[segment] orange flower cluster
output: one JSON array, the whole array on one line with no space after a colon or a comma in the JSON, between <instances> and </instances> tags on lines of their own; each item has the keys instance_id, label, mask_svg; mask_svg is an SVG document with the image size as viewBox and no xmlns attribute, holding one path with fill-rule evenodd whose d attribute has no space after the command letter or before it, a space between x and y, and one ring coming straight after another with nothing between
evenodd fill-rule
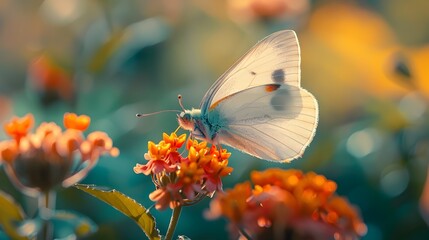
<instances>
[{"instance_id":1,"label":"orange flower cluster","mask_svg":"<svg viewBox=\"0 0 429 240\"><path fill-rule=\"evenodd\" d=\"M210 209L206 215L209 219L224 216L230 220L229 230L234 239L242 235L256 239L355 239L366 234L367 229L355 208L345 199L334 194L337 187L336 183L327 179L323 176L312 172L305 174L298 170L271 169L261 172L251 172L251 179L254 185L253 190L249 182L238 184L232 189L220 194L211 202Z\"/></svg>"},{"instance_id":2,"label":"orange flower cluster","mask_svg":"<svg viewBox=\"0 0 429 240\"><path fill-rule=\"evenodd\" d=\"M228 166L228 159L230 155L225 149L219 150L214 146L208 147L206 142L199 142L195 140L190 140L186 141L186 133L179 136L174 133L169 135L164 132L163 139L158 144L148 141L148 151L144 156L148 162L144 165L138 164L134 167L134 172L138 174L142 173L146 175L151 175L157 189L148 196L152 201L156 202L155 208L162 210L168 206L172 209L179 205L184 206L194 204L202 199L206 196L212 196L216 190L222 190L222 182L221 178L230 174L233 169ZM186 145L187 154L179 152L185 143Z\"/></svg>"},{"instance_id":3,"label":"orange flower cluster","mask_svg":"<svg viewBox=\"0 0 429 240\"><path fill-rule=\"evenodd\" d=\"M78 116L73 113L66 113L64 116L64 124L67 129L63 131L59 126L52 122L44 122L40 124L34 133L29 132L34 124L34 115L28 114L22 118L15 117L9 122L4 125L4 130L12 139L0 141L0 162L5 163L7 172L11 180L22 190L31 195L48 191L60 183L66 187L71 185L81 180L96 163L100 155L108 153L113 156L119 155L119 150L113 146L112 141L106 133L98 131L90 133L85 139L83 133L88 127L90 123L90 118L84 115Z\"/></svg>"}]
</instances>

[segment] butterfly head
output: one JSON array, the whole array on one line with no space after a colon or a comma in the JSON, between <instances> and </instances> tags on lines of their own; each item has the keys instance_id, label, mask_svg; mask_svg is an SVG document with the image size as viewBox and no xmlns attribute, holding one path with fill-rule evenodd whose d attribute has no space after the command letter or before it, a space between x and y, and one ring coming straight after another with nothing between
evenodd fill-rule
<instances>
[{"instance_id":1,"label":"butterfly head","mask_svg":"<svg viewBox=\"0 0 429 240\"><path fill-rule=\"evenodd\" d=\"M194 128L194 124L195 126L192 116L191 111L187 110L185 110L178 114L177 117L179 124L183 129L192 131Z\"/></svg>"},{"instance_id":2,"label":"butterfly head","mask_svg":"<svg viewBox=\"0 0 429 240\"><path fill-rule=\"evenodd\" d=\"M191 110L183 110L179 115L178 113L177 117L179 124L183 129L192 131L195 130L195 124L196 120L200 118L201 114L201 111L198 109L193 109Z\"/></svg>"}]
</instances>

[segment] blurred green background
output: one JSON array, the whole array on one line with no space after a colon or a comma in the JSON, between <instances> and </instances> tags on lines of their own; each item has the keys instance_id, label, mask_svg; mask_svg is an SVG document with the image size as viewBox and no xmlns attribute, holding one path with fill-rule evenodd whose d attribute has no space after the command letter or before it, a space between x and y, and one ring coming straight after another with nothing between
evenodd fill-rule
<instances>
[{"instance_id":1,"label":"blurred green background","mask_svg":"<svg viewBox=\"0 0 429 240\"><path fill-rule=\"evenodd\" d=\"M320 173L337 182L338 192L359 207L369 232L363 239L373 240L392 239L429 239L429 228L424 219L429 220L429 183L425 186L429 154L428 98L429 90L429 0L362 0L358 1L298 0L218 0L207 1L186 0L0 0L0 122L4 123L14 115L22 116L29 112L34 114L37 122L50 121L61 123L63 114L70 111L89 115L92 119L90 130L101 130L107 132L121 151L119 158L103 157L83 182L112 187L134 198L147 207L153 205L147 195L155 189L149 177L134 174L132 167L143 162L148 140L159 141L163 132L173 132L178 126L174 113L167 113L141 119L135 117L135 113L145 113L167 109L180 109L176 95L181 94L186 108L197 107L206 90L237 59L256 42L272 32L284 29L295 29L300 41L302 56L302 85L317 97L320 107L320 120L315 139L302 158L288 164L277 164L258 160L234 150L230 162L235 172L224 181L224 188L232 187L235 183L248 179L249 171L270 168L295 168ZM58 209L70 209L85 214L99 224L99 231L90 239L145 239L144 235L132 221L104 203L73 188L59 190L57 204ZM225 220L209 221L202 216L209 203L207 199L197 205L183 209L176 233L195 239L227 239ZM30 217L35 211L34 201L24 196L13 187L4 172L0 170L0 189L10 194L21 203ZM162 233L166 231L171 211L158 212L152 209ZM1 131L0 139L6 139L5 134Z\"/></svg>"}]
</instances>

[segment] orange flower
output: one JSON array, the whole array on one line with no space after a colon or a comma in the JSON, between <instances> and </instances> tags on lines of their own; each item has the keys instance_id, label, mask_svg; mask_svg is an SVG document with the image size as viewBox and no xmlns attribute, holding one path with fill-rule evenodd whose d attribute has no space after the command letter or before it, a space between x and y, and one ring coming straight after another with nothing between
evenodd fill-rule
<instances>
[{"instance_id":1,"label":"orange flower","mask_svg":"<svg viewBox=\"0 0 429 240\"><path fill-rule=\"evenodd\" d=\"M160 173L165 170L169 172L175 171L176 167L168 161L168 156L171 152L171 144L167 144L162 140L158 145L149 140L148 145L148 153L144 154L145 159L149 161L146 165L137 164L135 168L134 166L134 170L135 174L142 173L146 175L152 174L156 174Z\"/></svg>"},{"instance_id":2,"label":"orange flower","mask_svg":"<svg viewBox=\"0 0 429 240\"><path fill-rule=\"evenodd\" d=\"M136 174L137 174L141 173L146 175L163 173L161 172L165 171L168 172L172 172L176 171L176 166L173 165L173 166L162 160L151 160L146 164L144 165L140 164L136 164L136 165L133 169Z\"/></svg>"},{"instance_id":3,"label":"orange flower","mask_svg":"<svg viewBox=\"0 0 429 240\"><path fill-rule=\"evenodd\" d=\"M62 130L59 126L52 122L48 123L44 122L39 125L39 126L36 130L35 135L39 138L44 138L48 136L51 136L56 137L62 134Z\"/></svg>"},{"instance_id":4,"label":"orange flower","mask_svg":"<svg viewBox=\"0 0 429 240\"><path fill-rule=\"evenodd\" d=\"M210 209L206 216L210 218L215 218L223 215L230 220L230 233L233 238L238 238L243 231L254 239L285 239L287 233L292 234L299 239L304 236L308 239L329 239L334 238L334 234L341 239L352 239L366 234L366 227L356 210L344 199L335 195L336 183L327 179L323 176L312 172L305 174L298 170L269 169L262 172L252 172L252 180L255 185L252 190L248 182L238 185L213 199L210 205Z\"/></svg>"},{"instance_id":5,"label":"orange flower","mask_svg":"<svg viewBox=\"0 0 429 240\"><path fill-rule=\"evenodd\" d=\"M8 163L10 163L15 159L18 154L18 147L15 141L3 141L1 142L0 143L0 159Z\"/></svg>"},{"instance_id":6,"label":"orange flower","mask_svg":"<svg viewBox=\"0 0 429 240\"><path fill-rule=\"evenodd\" d=\"M207 148L207 142L199 142L195 140L188 140L186 146L188 153L178 150L184 146L186 139L186 133L179 136L175 133L169 134L163 133L163 139L157 144L151 141L148 142L148 151L144 156L148 161L145 165L137 164L134 168L134 172L152 176L152 179L157 189L151 195L151 200L156 202L157 208L163 209L167 206L174 207L180 205L189 205L194 204L208 195L212 195L217 190L222 190L222 182L221 178L232 172L232 168L227 166L230 154L224 149L221 154L215 147ZM170 189L177 189L181 190L173 193Z\"/></svg>"},{"instance_id":7,"label":"orange flower","mask_svg":"<svg viewBox=\"0 0 429 240\"><path fill-rule=\"evenodd\" d=\"M253 191L253 195L248 200L248 204L251 208L246 211L244 219L244 223L250 231L248 233L252 235L257 236L256 239L266 239L268 234L268 236L273 234L269 232L273 229L284 229L284 225L290 225L299 218L299 203L295 197L291 193L276 186L266 185L262 187L257 185ZM287 231L281 231L277 232L274 232L274 239L286 239L285 235Z\"/></svg>"},{"instance_id":8,"label":"orange flower","mask_svg":"<svg viewBox=\"0 0 429 240\"><path fill-rule=\"evenodd\" d=\"M210 219L219 218L222 214L235 224L238 224L242 219L245 212L248 207L248 200L251 196L252 192L251 186L249 182L246 182L235 185L233 189L228 190L223 193L219 193L215 199L210 204L210 211L206 213L206 217Z\"/></svg>"},{"instance_id":9,"label":"orange flower","mask_svg":"<svg viewBox=\"0 0 429 240\"><path fill-rule=\"evenodd\" d=\"M81 144L85 144L85 153L90 153L90 159L96 158L100 155L105 154L110 154L110 155L115 157L119 155L119 149L115 147L113 147L113 143L110 137L104 132L98 131L96 131L91 133L87 136L87 140L83 143ZM82 151L83 153L83 149L81 149Z\"/></svg>"},{"instance_id":10,"label":"orange flower","mask_svg":"<svg viewBox=\"0 0 429 240\"><path fill-rule=\"evenodd\" d=\"M70 127L64 131L54 123L41 123L34 133L28 132L34 120L31 114L22 119L15 118L9 123L5 125L5 130L13 139L0 142L0 160L6 163L6 171L11 180L23 191L30 195L34 195L40 192L45 192L60 184L66 187L71 185L82 179L95 164L100 156L106 153L116 157L119 153L119 150L113 146L112 141L105 132L94 132L85 137L81 131L87 128L90 121L88 116L84 117L69 113L65 115L65 124ZM90 164L82 164L89 159ZM75 120L69 120L74 118L75 115Z\"/></svg>"},{"instance_id":11,"label":"orange flower","mask_svg":"<svg viewBox=\"0 0 429 240\"><path fill-rule=\"evenodd\" d=\"M222 190L222 183L221 178L230 174L233 170L233 168L228 166L228 159L226 158L224 160L220 160L216 157L213 157L204 167L206 173L205 175L206 183L206 187L208 191ZM229 153L224 155L224 158L228 156L229 158Z\"/></svg>"},{"instance_id":12,"label":"orange flower","mask_svg":"<svg viewBox=\"0 0 429 240\"><path fill-rule=\"evenodd\" d=\"M182 162L177 172L178 181L182 186L182 190L187 199L194 200L196 196L196 194L202 192L201 182L203 177L204 171L202 168L198 167L197 163L195 162Z\"/></svg>"},{"instance_id":13,"label":"orange flower","mask_svg":"<svg viewBox=\"0 0 429 240\"><path fill-rule=\"evenodd\" d=\"M275 169L267 169L266 171L262 172L255 171L251 172L251 179L254 184L263 186L268 184L277 186L285 189L289 191L293 191L303 177L303 173L301 171L292 169L288 171L285 171L281 169L273 168Z\"/></svg>"},{"instance_id":14,"label":"orange flower","mask_svg":"<svg viewBox=\"0 0 429 240\"><path fill-rule=\"evenodd\" d=\"M151 200L156 202L155 207L155 208L159 210L163 210L167 208L168 205L172 209L180 205L183 200L180 194L180 186L173 184L169 183L164 187L156 190L149 195L149 197Z\"/></svg>"},{"instance_id":15,"label":"orange flower","mask_svg":"<svg viewBox=\"0 0 429 240\"><path fill-rule=\"evenodd\" d=\"M211 160L212 156L208 151L207 148L197 150L192 146L191 146L188 152L188 160L192 162L198 163L199 166L203 165L207 163Z\"/></svg>"},{"instance_id":16,"label":"orange flower","mask_svg":"<svg viewBox=\"0 0 429 240\"><path fill-rule=\"evenodd\" d=\"M90 117L89 117L86 115L79 115L79 116L74 113L66 113L64 116L64 126L68 129L74 129L82 131L85 131L88 127L90 123Z\"/></svg>"},{"instance_id":17,"label":"orange flower","mask_svg":"<svg viewBox=\"0 0 429 240\"><path fill-rule=\"evenodd\" d=\"M178 137L177 137L176 133L172 133L169 135L165 133L163 133L163 138L164 142L171 145L172 152L179 148L181 148L184 143L186 139L186 134L183 134Z\"/></svg>"},{"instance_id":18,"label":"orange flower","mask_svg":"<svg viewBox=\"0 0 429 240\"><path fill-rule=\"evenodd\" d=\"M344 232L354 230L358 235L362 236L366 234L367 230L366 225L361 222L359 216L358 211L353 207L350 204L345 198L335 196L330 199L326 205L326 212L322 216L324 221L335 226L335 228L340 229Z\"/></svg>"},{"instance_id":19,"label":"orange flower","mask_svg":"<svg viewBox=\"0 0 429 240\"><path fill-rule=\"evenodd\" d=\"M198 152L203 149L206 149L207 147L207 142L204 141L200 142L199 142L196 140L189 139L186 146L186 149L190 150L191 147L195 147L193 148Z\"/></svg>"},{"instance_id":20,"label":"orange flower","mask_svg":"<svg viewBox=\"0 0 429 240\"><path fill-rule=\"evenodd\" d=\"M144 155L146 160L166 160L167 156L170 152L170 149L171 145L164 142L160 142L159 144L156 144L150 141L148 143L148 153L147 153Z\"/></svg>"},{"instance_id":21,"label":"orange flower","mask_svg":"<svg viewBox=\"0 0 429 240\"><path fill-rule=\"evenodd\" d=\"M4 125L4 129L6 133L7 134L11 137L18 141L23 137L26 136L29 131L33 125L34 123L34 118L32 114L28 114L21 118L14 117L10 122L9 122Z\"/></svg>"},{"instance_id":22,"label":"orange flower","mask_svg":"<svg viewBox=\"0 0 429 240\"><path fill-rule=\"evenodd\" d=\"M324 176L315 174L314 171L306 174L293 191L294 196L302 203L302 207L301 211L305 211L310 214L317 210L320 207L326 204L328 198L332 196L336 189L336 183L332 181L326 179Z\"/></svg>"}]
</instances>

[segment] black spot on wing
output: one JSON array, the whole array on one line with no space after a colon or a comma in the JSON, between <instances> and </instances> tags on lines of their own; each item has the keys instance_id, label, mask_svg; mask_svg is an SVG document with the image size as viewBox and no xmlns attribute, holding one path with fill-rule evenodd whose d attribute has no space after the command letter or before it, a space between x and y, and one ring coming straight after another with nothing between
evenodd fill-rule
<instances>
[{"instance_id":1,"label":"black spot on wing","mask_svg":"<svg viewBox=\"0 0 429 240\"><path fill-rule=\"evenodd\" d=\"M281 88L274 92L271 98L270 105L275 111L287 111L287 117L291 118L291 119L299 115L302 109L303 104L301 98L300 94L296 95L299 91L298 89L290 88Z\"/></svg>"},{"instance_id":2,"label":"black spot on wing","mask_svg":"<svg viewBox=\"0 0 429 240\"><path fill-rule=\"evenodd\" d=\"M290 94L289 93L286 89L282 89L278 91L272 96L271 101L270 103L272 108L277 111L282 111L286 109L287 102Z\"/></svg>"},{"instance_id":3,"label":"black spot on wing","mask_svg":"<svg viewBox=\"0 0 429 240\"><path fill-rule=\"evenodd\" d=\"M256 75L256 72L252 71L250 72L252 76L253 74L253 76Z\"/></svg>"},{"instance_id":4,"label":"black spot on wing","mask_svg":"<svg viewBox=\"0 0 429 240\"><path fill-rule=\"evenodd\" d=\"M276 83L283 83L285 80L285 73L283 69L278 69L274 71L273 70L272 76L272 80Z\"/></svg>"}]
</instances>

